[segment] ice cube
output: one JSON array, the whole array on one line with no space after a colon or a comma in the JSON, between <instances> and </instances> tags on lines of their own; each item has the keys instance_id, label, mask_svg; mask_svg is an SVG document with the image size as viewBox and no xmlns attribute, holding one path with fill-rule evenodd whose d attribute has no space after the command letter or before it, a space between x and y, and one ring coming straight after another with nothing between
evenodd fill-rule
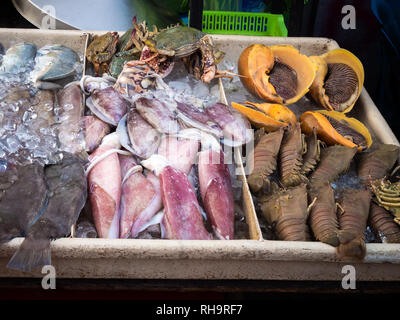
<instances>
[{"instance_id":1,"label":"ice cube","mask_svg":"<svg viewBox=\"0 0 400 320\"><path fill-rule=\"evenodd\" d=\"M40 146L36 147L33 151L32 154L34 158L41 158L46 159L48 154L47 150L44 148Z\"/></svg>"},{"instance_id":2,"label":"ice cube","mask_svg":"<svg viewBox=\"0 0 400 320\"><path fill-rule=\"evenodd\" d=\"M15 119L6 117L3 121L3 128L8 131L15 131L17 127L17 123L16 123Z\"/></svg>"},{"instance_id":3,"label":"ice cube","mask_svg":"<svg viewBox=\"0 0 400 320\"><path fill-rule=\"evenodd\" d=\"M189 82L182 81L180 79L176 81L170 81L168 84L175 92L180 93L184 92L184 93L188 94L192 94L192 92L189 84L187 83Z\"/></svg>"},{"instance_id":4,"label":"ice cube","mask_svg":"<svg viewBox=\"0 0 400 320\"><path fill-rule=\"evenodd\" d=\"M219 85L217 84L213 86L212 86L210 90L210 95L215 97L219 97L220 96L220 92Z\"/></svg>"},{"instance_id":5,"label":"ice cube","mask_svg":"<svg viewBox=\"0 0 400 320\"><path fill-rule=\"evenodd\" d=\"M10 136L6 139L8 151L11 153L15 153L21 148L21 144L17 137L13 136Z\"/></svg>"},{"instance_id":6,"label":"ice cube","mask_svg":"<svg viewBox=\"0 0 400 320\"><path fill-rule=\"evenodd\" d=\"M196 97L200 98L204 98L203 99L208 97L210 93L209 89L207 85L200 81L198 81L194 86L193 91L196 96Z\"/></svg>"},{"instance_id":7,"label":"ice cube","mask_svg":"<svg viewBox=\"0 0 400 320\"><path fill-rule=\"evenodd\" d=\"M24 142L25 146L25 147L31 150L34 150L39 145L37 141L34 140L36 139L30 139Z\"/></svg>"},{"instance_id":8,"label":"ice cube","mask_svg":"<svg viewBox=\"0 0 400 320\"><path fill-rule=\"evenodd\" d=\"M18 139L22 142L30 141L31 137L30 133L26 130L24 126L20 126L19 125L18 130L15 134Z\"/></svg>"}]
</instances>

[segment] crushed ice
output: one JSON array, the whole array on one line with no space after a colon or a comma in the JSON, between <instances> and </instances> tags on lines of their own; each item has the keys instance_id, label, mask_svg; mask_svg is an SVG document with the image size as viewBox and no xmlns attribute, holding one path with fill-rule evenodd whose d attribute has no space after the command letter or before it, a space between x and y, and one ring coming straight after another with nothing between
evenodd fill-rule
<instances>
[{"instance_id":1,"label":"crushed ice","mask_svg":"<svg viewBox=\"0 0 400 320\"><path fill-rule=\"evenodd\" d=\"M34 68L34 59L24 65L19 67L11 72L0 72L0 159L12 160L22 165L36 162L44 165L57 162L61 160L62 154L59 149L58 133L55 127L47 123L37 114L32 106L35 104L35 96L38 90L34 85L31 78L31 73ZM82 72L82 63L77 63L73 66L76 71L74 79L79 79ZM46 108L54 113L54 120L56 120L56 114L59 109L54 104L49 104ZM4 58L0 54L0 61ZM82 62L83 56L79 56Z\"/></svg>"}]
</instances>

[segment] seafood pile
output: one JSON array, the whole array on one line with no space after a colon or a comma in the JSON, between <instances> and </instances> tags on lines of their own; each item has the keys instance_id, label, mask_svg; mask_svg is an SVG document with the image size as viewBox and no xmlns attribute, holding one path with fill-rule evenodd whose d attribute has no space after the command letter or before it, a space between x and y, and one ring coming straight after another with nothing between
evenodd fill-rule
<instances>
[{"instance_id":1,"label":"seafood pile","mask_svg":"<svg viewBox=\"0 0 400 320\"><path fill-rule=\"evenodd\" d=\"M68 139L78 135L73 132L69 132L62 129L79 120L70 115L76 111L83 112L83 97L77 97L72 101L71 88L57 93L56 89L62 88L62 83L76 79L80 64L79 56L69 48L59 45L53 45L45 46L37 50L35 45L28 43L18 43L8 49L2 59L0 70L0 158L14 158L25 163L39 162L43 165L56 162L60 159L60 145L58 139L59 134ZM64 141L60 138L62 147L69 144L69 148L74 148L72 141ZM71 126L79 126L79 122Z\"/></svg>"},{"instance_id":2,"label":"seafood pile","mask_svg":"<svg viewBox=\"0 0 400 320\"><path fill-rule=\"evenodd\" d=\"M187 71L197 79L207 83L218 77L233 76L227 71L217 70L217 64L223 59L224 53L215 49L211 38L204 33L196 29L178 25L161 30L153 26L153 30L149 31L145 21L138 23L134 17L133 26L120 37L117 32L109 32L99 36L95 36L87 49L86 58L94 66L94 75L99 76L106 73L124 83L129 79L129 85L124 91L141 92L150 86L149 76L152 75L164 78L170 74L174 67L175 61L179 59L184 63Z\"/></svg>"},{"instance_id":3,"label":"seafood pile","mask_svg":"<svg viewBox=\"0 0 400 320\"><path fill-rule=\"evenodd\" d=\"M87 93L86 104L90 115L86 115L86 150L89 154L89 163L86 170L88 180L91 214L99 237L110 238L137 238L198 239L233 239L241 235L235 236L235 220L243 219L243 213L235 207L234 187L237 183L234 172L234 166L225 157L223 146L237 147L252 141L252 133L249 122L236 111L223 103L216 103L206 106L197 106L182 101L182 95L178 94L159 78L163 90L148 90L142 94L130 95L108 76L98 77L87 76L82 78L81 85L83 92Z\"/></svg>"},{"instance_id":4,"label":"seafood pile","mask_svg":"<svg viewBox=\"0 0 400 320\"><path fill-rule=\"evenodd\" d=\"M310 241L314 239L338 248L339 257L350 257L362 259L365 255L365 238L368 227L375 235L376 241L390 243L399 241L400 231L398 204L399 198L397 178L391 173L399 155L399 146L376 143L366 152L357 153L357 147L350 147L337 144L329 146L318 140L315 127L311 134L303 138L299 122L293 127L281 129L267 133L261 128L256 133L256 145L254 149L254 167L248 178L249 187L257 200L257 209L260 216L267 223L267 227L275 233L273 239L296 241Z\"/></svg>"},{"instance_id":5,"label":"seafood pile","mask_svg":"<svg viewBox=\"0 0 400 320\"><path fill-rule=\"evenodd\" d=\"M307 57L291 46L267 46L255 44L243 50L238 62L238 70L242 84L253 96L264 101L259 103L247 101L243 103L231 102L233 108L246 117L257 130L255 134L255 147L249 154L254 163L250 168L247 179L251 191L256 200L257 211L267 238L294 241L321 241L337 248L338 256L362 259L366 253L365 241L367 233L378 242L399 242L400 230L398 202L400 189L393 168L399 156L399 147L373 141L370 133L362 122L346 115L354 106L362 90L364 75L362 64L354 55L343 49L336 49L320 56ZM324 110L307 109L297 117L292 104L302 99L307 92L317 105Z\"/></svg>"},{"instance_id":6,"label":"seafood pile","mask_svg":"<svg viewBox=\"0 0 400 320\"><path fill-rule=\"evenodd\" d=\"M0 242L23 236L24 240L7 267L27 271L50 262L50 240L66 236L135 239L224 240L249 238L245 215L241 208L242 184L236 178L236 166L231 156L239 147L248 164L246 175L265 238L289 241L320 241L336 248L339 258L365 258L367 241L397 244L400 240L400 184L398 172L399 147L374 141L367 127L360 121L348 115L355 105L363 87L364 73L362 64L354 55L344 49L336 49L319 56L305 56L292 46L267 46L255 44L245 49L240 56L236 70L222 71L216 67L225 55L216 49L210 37L198 30L181 26L149 30L146 23L133 21L133 26L122 35L111 31L93 38L86 51L89 75L81 76L81 57L70 48L57 44L50 44L38 49L31 43L18 43L7 50L0 61ZM219 102L219 86L213 78L238 76L236 80L250 93L240 103L231 100L231 105ZM307 95L309 99L300 113L293 106ZM319 107L309 107L308 101Z\"/></svg>"},{"instance_id":7,"label":"seafood pile","mask_svg":"<svg viewBox=\"0 0 400 320\"><path fill-rule=\"evenodd\" d=\"M240 236L235 235L235 222L244 219L243 211L235 216L235 212L242 211L235 204L234 185L239 183L235 178L233 165L225 157L223 146L236 147L252 142L252 133L248 120L230 107L213 99L207 86L199 87L198 80L207 83L225 73L218 71L216 65L224 55L214 48L210 37L195 29L181 26L174 26L159 31L155 26L150 32L145 22L138 23L133 18L133 27L121 36L113 32L94 37L87 49L86 58L93 66L94 75L81 78L81 90L87 94L86 105L88 109L86 124L86 150L89 154L89 165L87 169L91 214L99 237L114 238L131 238L144 237L176 239L232 239ZM182 65L195 81L183 83ZM173 69L174 77L169 77Z\"/></svg>"},{"instance_id":8,"label":"seafood pile","mask_svg":"<svg viewBox=\"0 0 400 320\"><path fill-rule=\"evenodd\" d=\"M83 97L78 83L72 81L78 76L80 65L80 58L73 50L62 45L47 45L37 50L35 45L28 43L17 43L7 50L1 60L0 73L0 230L0 241L7 241L17 237L25 237L24 241L9 262L8 267L19 270L28 271L38 266L50 264L50 240L69 235L86 201L87 195L87 183L84 173L84 164L83 160L84 142L80 122L84 110ZM69 84L63 88L64 82Z\"/></svg>"}]
</instances>

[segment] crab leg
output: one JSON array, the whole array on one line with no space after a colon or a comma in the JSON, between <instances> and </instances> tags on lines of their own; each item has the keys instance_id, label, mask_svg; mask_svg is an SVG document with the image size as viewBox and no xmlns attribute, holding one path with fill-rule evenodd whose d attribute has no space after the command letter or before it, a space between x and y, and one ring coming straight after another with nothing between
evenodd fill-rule
<instances>
[{"instance_id":1,"label":"crab leg","mask_svg":"<svg viewBox=\"0 0 400 320\"><path fill-rule=\"evenodd\" d=\"M228 240L234 238L234 202L233 193L229 170L227 166L224 162L224 156L222 151L205 150L199 153L198 169L201 195L205 210L209 217L214 230L218 238ZM220 161L212 161L217 159Z\"/></svg>"},{"instance_id":2,"label":"crab leg","mask_svg":"<svg viewBox=\"0 0 400 320\"><path fill-rule=\"evenodd\" d=\"M119 155L119 158L123 177L120 207L120 238L137 237L140 229L162 208L161 193L158 179L151 173L148 173L147 177L143 175L141 166L137 164L132 156Z\"/></svg>"},{"instance_id":3,"label":"crab leg","mask_svg":"<svg viewBox=\"0 0 400 320\"><path fill-rule=\"evenodd\" d=\"M89 194L94 222L99 236L103 238L119 238L119 208L121 192L121 170L118 156L116 153L112 153L95 165L90 171L88 176ZM113 149L120 149L119 139L117 133L113 133L106 136L99 147L89 156L89 161L95 161L97 157L100 157L107 152L109 152Z\"/></svg>"}]
</instances>

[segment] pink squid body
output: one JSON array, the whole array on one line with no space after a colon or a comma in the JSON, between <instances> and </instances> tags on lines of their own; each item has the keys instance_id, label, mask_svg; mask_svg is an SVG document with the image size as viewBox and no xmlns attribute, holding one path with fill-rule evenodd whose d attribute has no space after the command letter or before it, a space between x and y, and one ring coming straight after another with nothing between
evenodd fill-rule
<instances>
[{"instance_id":1,"label":"pink squid body","mask_svg":"<svg viewBox=\"0 0 400 320\"><path fill-rule=\"evenodd\" d=\"M182 171L171 166L165 166L159 175L165 214L163 218L162 224L165 231L166 238L170 239L193 240L207 240L211 239L211 235L207 231L204 225L200 207L197 200L195 193L187 177Z\"/></svg>"},{"instance_id":2,"label":"pink squid body","mask_svg":"<svg viewBox=\"0 0 400 320\"><path fill-rule=\"evenodd\" d=\"M160 184L159 179L151 173L147 173L147 177L139 170L136 162L133 157L119 155L123 179L120 209L120 238L136 237L140 231L141 227L149 221L162 207Z\"/></svg>"},{"instance_id":3,"label":"pink squid body","mask_svg":"<svg viewBox=\"0 0 400 320\"><path fill-rule=\"evenodd\" d=\"M158 150L158 154L164 156L173 167L180 170L185 174L189 174L190 170L195 162L197 154L199 147L199 142L195 140L189 139L179 139L175 137L171 136L164 136L162 140Z\"/></svg>"},{"instance_id":4,"label":"pink squid body","mask_svg":"<svg viewBox=\"0 0 400 320\"><path fill-rule=\"evenodd\" d=\"M89 194L94 222L100 238L119 238L119 208L121 192L121 172L118 154L112 153L95 165L89 173L88 178ZM94 161L103 154L112 149L119 148L118 136L114 134L110 134L104 138L102 144L90 155L89 160Z\"/></svg>"},{"instance_id":5,"label":"pink squid body","mask_svg":"<svg viewBox=\"0 0 400 320\"><path fill-rule=\"evenodd\" d=\"M228 240L234 238L234 200L232 186L228 167L224 162L224 156L222 151L206 150L199 153L198 166L198 171L201 195L205 211L210 220L214 230L218 238Z\"/></svg>"}]
</instances>

